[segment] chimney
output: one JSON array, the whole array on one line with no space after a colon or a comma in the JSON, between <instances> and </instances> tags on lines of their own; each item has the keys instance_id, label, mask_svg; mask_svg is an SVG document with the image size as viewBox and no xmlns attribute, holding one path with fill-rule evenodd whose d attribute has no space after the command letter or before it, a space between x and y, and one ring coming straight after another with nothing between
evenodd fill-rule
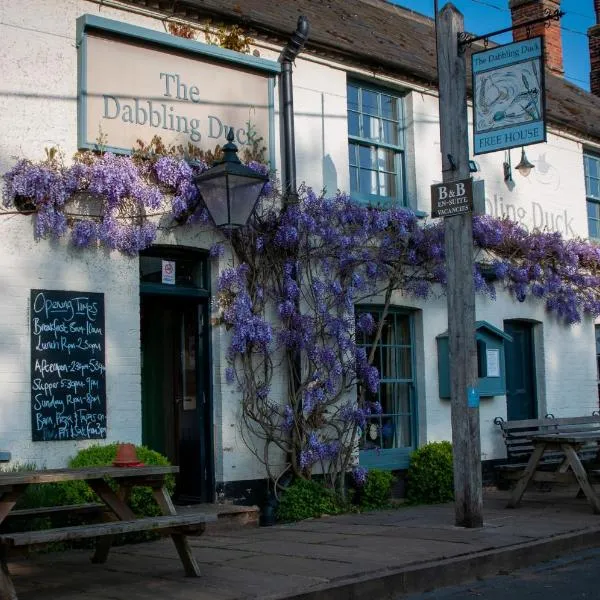
<instances>
[{"instance_id":1,"label":"chimney","mask_svg":"<svg viewBox=\"0 0 600 600\"><path fill-rule=\"evenodd\" d=\"M560 23L557 19L531 25L530 37L544 36L545 59L546 65L553 73L561 76L564 74ZM544 17L560 8L560 0L509 0L509 7L511 11L513 27L525 22ZM527 39L527 27L521 27L513 31L513 41L521 41ZM598 6L600 0L594 0Z\"/></svg>"},{"instance_id":2,"label":"chimney","mask_svg":"<svg viewBox=\"0 0 600 600\"><path fill-rule=\"evenodd\" d=\"M591 93L597 96L600 96L600 0L594 0L594 5L596 17L596 24L588 29L590 64L590 89Z\"/></svg>"}]
</instances>

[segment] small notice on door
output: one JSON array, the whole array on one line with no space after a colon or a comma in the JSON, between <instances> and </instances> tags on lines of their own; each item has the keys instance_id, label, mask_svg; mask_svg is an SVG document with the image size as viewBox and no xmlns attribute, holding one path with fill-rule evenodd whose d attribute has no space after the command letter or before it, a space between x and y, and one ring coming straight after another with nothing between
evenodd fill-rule
<instances>
[{"instance_id":1,"label":"small notice on door","mask_svg":"<svg viewBox=\"0 0 600 600\"><path fill-rule=\"evenodd\" d=\"M162 284L175 285L176 281L175 275L176 271L176 265L175 261L162 260Z\"/></svg>"}]
</instances>

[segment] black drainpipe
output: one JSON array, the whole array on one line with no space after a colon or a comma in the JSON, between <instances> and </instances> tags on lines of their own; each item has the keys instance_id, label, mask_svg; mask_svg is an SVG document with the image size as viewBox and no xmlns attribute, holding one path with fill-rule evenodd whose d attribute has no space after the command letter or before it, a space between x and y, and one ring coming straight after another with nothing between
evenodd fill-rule
<instances>
[{"instance_id":1,"label":"black drainpipe","mask_svg":"<svg viewBox=\"0 0 600 600\"><path fill-rule=\"evenodd\" d=\"M296 168L295 155L294 115L293 104L292 63L302 50L309 34L310 25L306 16L299 16L297 27L287 44L283 49L279 57L281 65L281 100L283 119L284 184L284 196L286 201L297 196Z\"/></svg>"}]
</instances>

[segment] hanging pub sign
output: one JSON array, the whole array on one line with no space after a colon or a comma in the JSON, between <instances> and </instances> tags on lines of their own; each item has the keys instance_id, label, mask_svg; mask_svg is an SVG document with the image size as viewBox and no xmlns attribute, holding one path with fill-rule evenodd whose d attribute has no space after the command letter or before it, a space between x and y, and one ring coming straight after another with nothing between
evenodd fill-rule
<instances>
[{"instance_id":1,"label":"hanging pub sign","mask_svg":"<svg viewBox=\"0 0 600 600\"><path fill-rule=\"evenodd\" d=\"M473 150L475 155L487 153L546 141L544 65L543 56L543 40L540 36L522 41L495 47L472 55L473 99Z\"/></svg>"},{"instance_id":2,"label":"hanging pub sign","mask_svg":"<svg viewBox=\"0 0 600 600\"><path fill-rule=\"evenodd\" d=\"M46 290L33 289L30 298L31 372L31 416L33 441L100 439L106 438L105 331L104 318L104 295L100 293Z\"/></svg>"},{"instance_id":3,"label":"hanging pub sign","mask_svg":"<svg viewBox=\"0 0 600 600\"><path fill-rule=\"evenodd\" d=\"M436 184L431 185L431 198L432 206L431 217L447 217L462 214L466 212L472 212L473 206L472 178L452 182Z\"/></svg>"}]
</instances>

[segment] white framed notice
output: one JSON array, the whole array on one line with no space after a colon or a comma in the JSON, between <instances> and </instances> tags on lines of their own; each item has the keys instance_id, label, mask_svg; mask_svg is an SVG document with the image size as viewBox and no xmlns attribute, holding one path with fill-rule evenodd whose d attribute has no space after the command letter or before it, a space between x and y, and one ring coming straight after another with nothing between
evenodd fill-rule
<instances>
[{"instance_id":1,"label":"white framed notice","mask_svg":"<svg viewBox=\"0 0 600 600\"><path fill-rule=\"evenodd\" d=\"M486 351L487 373L487 377L500 377L500 349L487 349Z\"/></svg>"}]
</instances>

